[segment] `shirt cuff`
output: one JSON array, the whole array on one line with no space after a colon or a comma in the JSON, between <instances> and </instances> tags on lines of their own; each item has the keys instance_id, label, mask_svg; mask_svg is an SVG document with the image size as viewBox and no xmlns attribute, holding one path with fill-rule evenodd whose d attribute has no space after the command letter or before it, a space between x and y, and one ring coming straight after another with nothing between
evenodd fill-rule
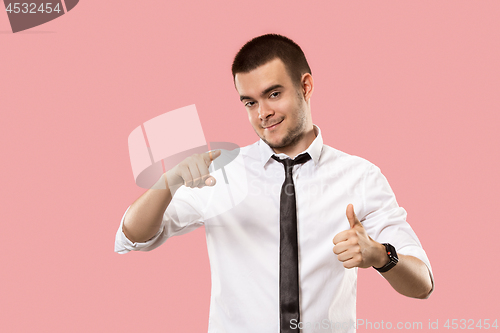
<instances>
[{"instance_id":1,"label":"shirt cuff","mask_svg":"<svg viewBox=\"0 0 500 333\"><path fill-rule=\"evenodd\" d=\"M114 251L120 254L124 254L133 251L148 251L153 249L152 244L154 244L161 234L163 230L163 227L160 228L154 237L149 240L145 242L133 242L127 238L123 232L123 227L124 219L130 207L129 205L122 218L121 222L115 237L115 242Z\"/></svg>"}]
</instances>

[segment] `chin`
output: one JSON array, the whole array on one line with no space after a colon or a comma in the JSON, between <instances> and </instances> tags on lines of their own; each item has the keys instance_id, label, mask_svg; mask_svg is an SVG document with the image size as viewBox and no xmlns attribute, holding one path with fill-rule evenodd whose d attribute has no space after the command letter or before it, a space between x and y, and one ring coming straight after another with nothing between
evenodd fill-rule
<instances>
[{"instance_id":1,"label":"chin","mask_svg":"<svg viewBox=\"0 0 500 333\"><path fill-rule=\"evenodd\" d=\"M282 148L287 146L288 144L289 143L285 142L286 137L284 135L280 135L276 133L270 136L265 136L263 131L259 136L260 138L272 148Z\"/></svg>"},{"instance_id":2,"label":"chin","mask_svg":"<svg viewBox=\"0 0 500 333\"><path fill-rule=\"evenodd\" d=\"M282 148L288 145L283 142L283 139L280 140L275 140L271 141L267 140L263 140L272 148Z\"/></svg>"}]
</instances>

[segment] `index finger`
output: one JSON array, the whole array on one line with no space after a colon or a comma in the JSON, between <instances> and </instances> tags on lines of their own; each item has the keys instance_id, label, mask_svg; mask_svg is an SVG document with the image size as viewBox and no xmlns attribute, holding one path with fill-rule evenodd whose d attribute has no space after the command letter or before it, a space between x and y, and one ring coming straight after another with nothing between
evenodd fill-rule
<instances>
[{"instance_id":1,"label":"index finger","mask_svg":"<svg viewBox=\"0 0 500 333\"><path fill-rule=\"evenodd\" d=\"M349 239L348 234L348 230L338 233L333 239L333 243L336 245L341 242L345 241Z\"/></svg>"},{"instance_id":2,"label":"index finger","mask_svg":"<svg viewBox=\"0 0 500 333\"><path fill-rule=\"evenodd\" d=\"M207 166L215 159L221 155L221 151L220 149L218 150L213 150L208 152L203 155L205 161L207 165Z\"/></svg>"}]
</instances>

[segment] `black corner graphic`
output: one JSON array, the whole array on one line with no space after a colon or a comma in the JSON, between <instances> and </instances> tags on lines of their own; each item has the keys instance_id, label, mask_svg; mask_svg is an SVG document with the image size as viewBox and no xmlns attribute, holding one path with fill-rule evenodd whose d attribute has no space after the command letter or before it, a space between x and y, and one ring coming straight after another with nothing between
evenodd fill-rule
<instances>
[{"instance_id":1,"label":"black corner graphic","mask_svg":"<svg viewBox=\"0 0 500 333\"><path fill-rule=\"evenodd\" d=\"M62 0L58 1L48 0L19 0L15 1L9 0L3 0L13 33L19 32L25 30L38 26L53 20L63 15L72 9L78 4L79 0Z\"/></svg>"}]
</instances>

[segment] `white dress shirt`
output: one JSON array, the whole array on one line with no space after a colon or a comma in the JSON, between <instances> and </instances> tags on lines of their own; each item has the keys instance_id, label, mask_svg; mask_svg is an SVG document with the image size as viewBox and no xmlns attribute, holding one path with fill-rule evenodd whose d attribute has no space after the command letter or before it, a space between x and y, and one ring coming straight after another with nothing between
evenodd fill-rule
<instances>
[{"instance_id":1,"label":"white dress shirt","mask_svg":"<svg viewBox=\"0 0 500 333\"><path fill-rule=\"evenodd\" d=\"M236 158L224 168L211 173L217 180L216 186L192 189L183 186L177 192L164 214L162 227L152 239L143 243L133 243L122 233L123 217L115 238L115 252L126 253L132 250L149 251L159 246L171 236L184 234L201 226L205 227L212 282L208 333L279 333L279 308L280 192L285 177L283 165L270 157L275 153L263 140L253 144L234 151L224 151L217 160ZM356 296L357 268L345 269L332 250L334 236L350 227L346 214L347 204L352 203L357 216L370 236L379 243L392 243L398 253L417 257L426 264L432 277L430 263L416 235L406 220L406 211L398 205L392 190L379 168L362 158L350 155L323 144L320 128L314 125L316 138L306 150L313 159L292 168L296 194L297 209L301 323L292 323L292 327L301 327L303 333L322 332L353 332L356 319ZM279 158L288 157L284 154L276 154Z\"/></svg>"}]
</instances>

